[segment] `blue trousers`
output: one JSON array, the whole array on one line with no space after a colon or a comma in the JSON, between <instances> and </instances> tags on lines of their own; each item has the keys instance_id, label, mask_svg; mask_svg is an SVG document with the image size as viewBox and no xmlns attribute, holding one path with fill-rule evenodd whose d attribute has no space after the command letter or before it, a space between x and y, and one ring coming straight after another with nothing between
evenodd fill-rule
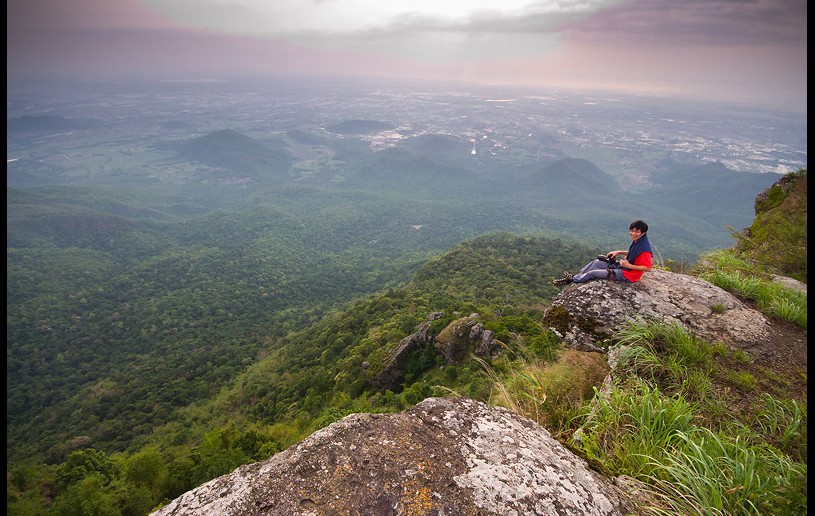
<instances>
[{"instance_id":1,"label":"blue trousers","mask_svg":"<svg viewBox=\"0 0 815 516\"><path fill-rule=\"evenodd\" d=\"M621 266L616 262L610 264L601 260L596 259L586 265L576 274L572 278L573 282L577 283L581 283L596 279L607 279L619 281L629 281L623 274Z\"/></svg>"}]
</instances>

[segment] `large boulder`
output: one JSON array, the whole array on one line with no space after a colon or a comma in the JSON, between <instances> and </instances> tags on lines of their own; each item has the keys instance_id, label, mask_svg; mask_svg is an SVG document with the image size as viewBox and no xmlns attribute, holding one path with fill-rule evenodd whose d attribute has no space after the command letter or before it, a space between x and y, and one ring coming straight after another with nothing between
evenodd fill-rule
<instances>
[{"instance_id":1,"label":"large boulder","mask_svg":"<svg viewBox=\"0 0 815 516\"><path fill-rule=\"evenodd\" d=\"M592 471L587 464L554 439L543 427L506 409L489 406L466 398L429 398L405 412L393 414L353 414L309 436L305 441L262 462L246 465L186 493L155 512L156 516L316 515L321 514L388 515L442 514L447 515L619 515L637 512L635 502L630 499L623 486Z\"/></svg>"},{"instance_id":2,"label":"large boulder","mask_svg":"<svg viewBox=\"0 0 815 516\"><path fill-rule=\"evenodd\" d=\"M544 314L544 322L563 337L566 344L579 350L602 351L604 341L626 321L638 318L680 323L691 333L712 342L722 342L733 348L750 349L763 343L768 339L769 323L761 313L747 306L730 293L697 277L660 270L654 270L644 274L640 282L634 283L600 280L571 285L561 292Z\"/></svg>"}]
</instances>

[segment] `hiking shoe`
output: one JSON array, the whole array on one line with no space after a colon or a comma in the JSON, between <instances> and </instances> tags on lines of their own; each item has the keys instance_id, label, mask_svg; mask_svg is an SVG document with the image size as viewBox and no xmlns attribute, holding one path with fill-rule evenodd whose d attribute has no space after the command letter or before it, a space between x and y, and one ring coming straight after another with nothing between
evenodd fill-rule
<instances>
[{"instance_id":1,"label":"hiking shoe","mask_svg":"<svg viewBox=\"0 0 815 516\"><path fill-rule=\"evenodd\" d=\"M564 272L563 277L553 280L553 285L558 286L562 286L573 282L573 278L572 280L573 275L567 272Z\"/></svg>"}]
</instances>

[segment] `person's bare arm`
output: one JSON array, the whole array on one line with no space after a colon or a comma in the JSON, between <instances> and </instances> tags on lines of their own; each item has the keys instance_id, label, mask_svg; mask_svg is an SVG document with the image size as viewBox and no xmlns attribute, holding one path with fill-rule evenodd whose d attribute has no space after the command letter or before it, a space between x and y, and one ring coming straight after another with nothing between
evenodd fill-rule
<instances>
[{"instance_id":1,"label":"person's bare arm","mask_svg":"<svg viewBox=\"0 0 815 516\"><path fill-rule=\"evenodd\" d=\"M627 269L640 271L644 272L648 272L652 270L652 267L648 267L640 265L631 264L627 259L623 259L619 261L621 266Z\"/></svg>"}]
</instances>

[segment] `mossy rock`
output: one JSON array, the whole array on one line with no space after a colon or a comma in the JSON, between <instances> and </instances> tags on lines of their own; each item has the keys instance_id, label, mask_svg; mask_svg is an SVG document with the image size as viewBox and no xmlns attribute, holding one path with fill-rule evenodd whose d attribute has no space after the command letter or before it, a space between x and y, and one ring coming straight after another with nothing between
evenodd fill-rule
<instances>
[{"instance_id":1,"label":"mossy rock","mask_svg":"<svg viewBox=\"0 0 815 516\"><path fill-rule=\"evenodd\" d=\"M564 307L557 305L552 305L546 312L543 319L544 325L550 328L552 328L560 334L563 335L567 333L571 327L573 318L570 312Z\"/></svg>"}]
</instances>

